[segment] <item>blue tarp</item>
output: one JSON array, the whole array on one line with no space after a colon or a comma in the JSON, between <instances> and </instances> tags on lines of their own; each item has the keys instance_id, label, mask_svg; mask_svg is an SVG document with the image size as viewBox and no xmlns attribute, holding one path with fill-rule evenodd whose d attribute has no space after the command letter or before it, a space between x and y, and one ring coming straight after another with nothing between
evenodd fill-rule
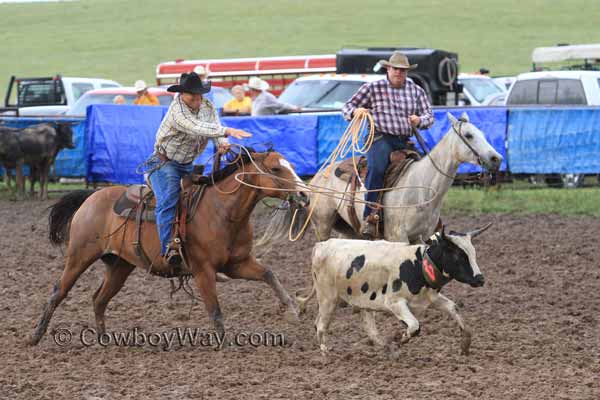
<instances>
[{"instance_id":1,"label":"blue tarp","mask_svg":"<svg viewBox=\"0 0 600 400\"><path fill-rule=\"evenodd\" d=\"M90 182L107 182L129 184L143 182L143 177L136 172L137 167L152 153L156 132L167 109L166 107L147 107L104 105L93 105L88 108L87 128L88 132L88 157L89 169L87 177ZM252 138L244 140L242 144L263 150L271 143L275 150L283 154L295 167L298 175L310 175L316 173L317 159L317 144L316 140L317 116L299 115L297 116L240 117L221 118L223 125L246 130L254 134ZM214 146L210 143L202 156L195 160L195 164L204 164L212 155Z\"/></svg>"},{"instance_id":2,"label":"blue tarp","mask_svg":"<svg viewBox=\"0 0 600 400\"><path fill-rule=\"evenodd\" d=\"M436 108L434 112L436 121L431 129L421 132L431 149L449 129L446 111L458 117L466 110L472 123L480 129L495 149L506 158L501 170L506 170L506 160L512 173L600 173L600 112L599 108L511 108L472 108ZM61 151L57 158L54 175L73 177L86 176L91 181L102 181L127 184L142 182L142 177L136 173L136 169L152 151L156 131L167 110L166 107L117 106L108 104L89 106L87 121L71 118L25 118L3 117L0 122L8 126L20 128L39 123L57 121L75 122L74 135L75 149ZM253 132L254 137L242 143L263 150L270 144L294 164L299 175L313 175L337 145L348 124L339 113L323 114L258 117L229 117L221 119L223 124ZM205 163L212 153L212 143L196 162ZM460 173L477 171L475 166L464 165L459 169Z\"/></svg>"},{"instance_id":3,"label":"blue tarp","mask_svg":"<svg viewBox=\"0 0 600 400\"><path fill-rule=\"evenodd\" d=\"M136 173L137 167L152 153L156 131L168 107L156 106L144 106L102 104L89 106L87 110L87 151L88 171L87 178L88 182L105 182L131 184L143 182L143 176Z\"/></svg>"},{"instance_id":4,"label":"blue tarp","mask_svg":"<svg viewBox=\"0 0 600 400\"><path fill-rule=\"evenodd\" d=\"M478 107L476 108L438 108L434 109L435 123L429 130L422 131L421 133L428 147L432 149L446 133L450 128L450 124L446 114L449 110L457 119L465 110L469 116L470 121L485 134L487 140L505 159L502 164L501 170L506 170L506 160L505 137L507 118L506 108L488 108ZM320 166L325 162L337 145L348 124L339 113L319 116L319 124L317 136L318 140L318 161ZM464 164L459 168L458 173L467 173L479 171L480 167Z\"/></svg>"},{"instance_id":5,"label":"blue tarp","mask_svg":"<svg viewBox=\"0 0 600 400\"><path fill-rule=\"evenodd\" d=\"M85 126L85 121L80 118L53 118L43 117L39 118L11 117L1 118L0 122L6 126L17 128L25 128L32 125L49 122L69 122L73 123L73 141L76 147L73 149L64 149L57 155L53 175L61 177L85 177L86 175ZM0 173L4 172L0 167ZM26 173L29 173L27 168Z\"/></svg>"},{"instance_id":6,"label":"blue tarp","mask_svg":"<svg viewBox=\"0 0 600 400\"><path fill-rule=\"evenodd\" d=\"M554 108L540 109L511 109L509 113L508 134L508 160L511 173L600 173L600 111L597 107L583 108L559 109Z\"/></svg>"},{"instance_id":7,"label":"blue tarp","mask_svg":"<svg viewBox=\"0 0 600 400\"><path fill-rule=\"evenodd\" d=\"M244 130L253 133L253 137L242 142L232 138L231 142L242 143L246 146L256 147L256 151L265 150L266 145L272 144L274 149L283 155L294 167L298 175L305 176L314 174L317 170L317 135L318 117L314 115L289 115L283 116L237 117L228 117L222 118L223 125Z\"/></svg>"},{"instance_id":8,"label":"blue tarp","mask_svg":"<svg viewBox=\"0 0 600 400\"><path fill-rule=\"evenodd\" d=\"M450 129L450 123L446 113L449 112L458 119L464 111L468 114L470 122L482 132L490 144L504 159L499 170L504 171L507 169L505 142L507 121L507 113L505 108L488 107L472 107L468 108L436 108L434 111L435 121L433 126L429 129L421 133L430 149L432 149ZM469 164L463 164L458 168L458 173L471 173L480 171L482 168Z\"/></svg>"}]
</instances>

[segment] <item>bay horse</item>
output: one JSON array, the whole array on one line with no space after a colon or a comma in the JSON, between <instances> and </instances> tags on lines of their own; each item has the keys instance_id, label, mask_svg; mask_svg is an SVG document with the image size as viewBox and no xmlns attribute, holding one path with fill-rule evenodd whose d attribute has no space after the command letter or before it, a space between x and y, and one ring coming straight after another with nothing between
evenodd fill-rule
<instances>
[{"instance_id":1,"label":"bay horse","mask_svg":"<svg viewBox=\"0 0 600 400\"><path fill-rule=\"evenodd\" d=\"M291 165L281 154L270 151L263 153L249 153L219 172L222 178L219 182L205 188L204 194L188 225L184 249L188 267L205 305L206 310L219 334L224 334L223 318L216 293L216 273L220 272L231 278L262 281L268 284L282 303L297 317L298 311L295 302L288 294L272 271L259 263L251 253L253 245L253 230L249 220L252 212L259 201L266 197L286 198L292 191L295 199L307 199L301 189L303 184ZM135 251L136 231L135 221L118 216L113 210L113 205L126 190L126 186L114 186L95 191L78 191L66 195L52 207L49 219L49 239L55 244L67 243L65 267L61 277L57 282L28 343L33 346L40 341L55 310L67 295L80 275L96 260L101 259L106 265L103 282L93 296L93 305L98 334L105 333L104 313L109 302L120 290L134 268L149 268ZM160 275L169 274L172 270L159 255L160 244L155 223L143 222L140 238L149 259L153 261L150 272Z\"/></svg>"}]
</instances>

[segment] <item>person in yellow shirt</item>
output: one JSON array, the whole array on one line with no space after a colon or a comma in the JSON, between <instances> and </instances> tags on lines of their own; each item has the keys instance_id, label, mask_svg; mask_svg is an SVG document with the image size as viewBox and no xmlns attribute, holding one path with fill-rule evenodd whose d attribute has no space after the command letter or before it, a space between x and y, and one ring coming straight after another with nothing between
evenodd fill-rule
<instances>
[{"instance_id":1,"label":"person in yellow shirt","mask_svg":"<svg viewBox=\"0 0 600 400\"><path fill-rule=\"evenodd\" d=\"M236 115L250 115L252 108L252 101L250 97L246 96L243 87L239 85L235 85L237 86L232 87L231 92L234 98L223 105L223 114Z\"/></svg>"},{"instance_id":2,"label":"person in yellow shirt","mask_svg":"<svg viewBox=\"0 0 600 400\"><path fill-rule=\"evenodd\" d=\"M138 105L156 105L156 106L160 105L159 101L157 97L149 93L146 83L142 79L135 82L134 86L137 93L137 96L133 103L133 104Z\"/></svg>"}]
</instances>

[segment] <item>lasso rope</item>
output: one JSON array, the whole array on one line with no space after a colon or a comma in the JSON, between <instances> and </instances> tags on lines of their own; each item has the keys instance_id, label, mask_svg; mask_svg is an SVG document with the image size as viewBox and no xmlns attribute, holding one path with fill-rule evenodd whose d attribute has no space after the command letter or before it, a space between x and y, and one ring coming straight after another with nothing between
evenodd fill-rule
<instances>
[{"instance_id":1,"label":"lasso rope","mask_svg":"<svg viewBox=\"0 0 600 400\"><path fill-rule=\"evenodd\" d=\"M355 172L362 186L364 186L359 175L355 157L356 153L361 154L366 154L370 148L374 140L375 129L373 117L367 112L355 112L353 118L342 136L341 140L325 162L318 171L317 175L324 170L324 178L328 179L331 175L335 162L346 157L351 150L352 152L352 161ZM288 233L288 239L293 242L302 237L310 222L315 209L316 209L321 193L317 193L314 200L314 205L312 204L308 215L304 224L300 229L298 234L292 238L292 232L298 212L297 208L294 212ZM364 141L364 145L360 146L361 134L368 123L368 133ZM342 198L345 199L345 191Z\"/></svg>"},{"instance_id":2,"label":"lasso rope","mask_svg":"<svg viewBox=\"0 0 600 400\"><path fill-rule=\"evenodd\" d=\"M371 147L374 140L374 122L372 116L367 112L358 112L354 117L343 134L338 144L328 158L317 172L317 174L322 172L325 179L329 178L337 161L346 158L352 151L352 161L355 172L362 187L366 186L359 177L356 155L362 155L367 153ZM292 238L292 230L299 210L295 210L287 237L291 241L296 241L302 237L310 222L321 195L327 196L342 201L347 201L347 193L322 186L307 183L303 184L311 193L316 195L311 204L309 213L298 234ZM434 200L437 193L433 188L425 186L409 186L405 187L397 187L368 190L353 191L353 195L374 192L384 192L403 189L424 189L429 191L433 194L430 199L417 204L394 206L381 206L382 208L397 209L411 208L428 204ZM272 174L263 171L254 161L252 157L249 158L259 172L240 172L233 177L241 184L258 189L264 189L262 187L248 183L241 178L246 175L267 175L272 179L284 181L290 183L295 183L290 180L278 177ZM356 197L355 202L372 206L376 204ZM294 192L298 189L268 188L273 191ZM242 146L238 146L244 151L249 152ZM364 133L367 128L369 133Z\"/></svg>"}]
</instances>

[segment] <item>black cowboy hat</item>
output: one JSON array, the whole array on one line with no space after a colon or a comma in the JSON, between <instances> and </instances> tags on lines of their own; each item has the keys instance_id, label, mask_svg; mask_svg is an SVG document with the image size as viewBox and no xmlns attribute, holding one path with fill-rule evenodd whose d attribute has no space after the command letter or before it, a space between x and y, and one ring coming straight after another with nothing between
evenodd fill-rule
<instances>
[{"instance_id":1,"label":"black cowboy hat","mask_svg":"<svg viewBox=\"0 0 600 400\"><path fill-rule=\"evenodd\" d=\"M211 88L211 81L202 81L198 74L194 72L189 73L183 73L180 78L179 84L168 87L166 91L173 92L183 92L195 94L204 94L209 92Z\"/></svg>"}]
</instances>

